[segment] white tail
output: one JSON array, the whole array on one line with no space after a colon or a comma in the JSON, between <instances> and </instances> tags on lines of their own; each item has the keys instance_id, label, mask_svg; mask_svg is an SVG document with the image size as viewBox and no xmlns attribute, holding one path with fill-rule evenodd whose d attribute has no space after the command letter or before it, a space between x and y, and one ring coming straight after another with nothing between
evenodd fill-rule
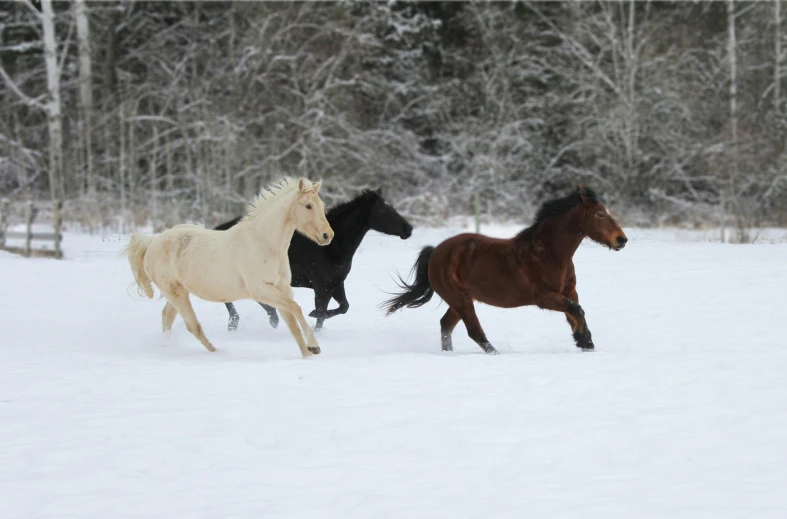
<instances>
[{"instance_id":1,"label":"white tail","mask_svg":"<svg viewBox=\"0 0 787 519\"><path fill-rule=\"evenodd\" d=\"M133 233L128 244L124 248L121 252L121 256L127 256L137 285L137 291L139 295L144 297L153 298L154 294L150 279L144 270L143 261L148 247L155 237L147 236L137 233Z\"/></svg>"}]
</instances>

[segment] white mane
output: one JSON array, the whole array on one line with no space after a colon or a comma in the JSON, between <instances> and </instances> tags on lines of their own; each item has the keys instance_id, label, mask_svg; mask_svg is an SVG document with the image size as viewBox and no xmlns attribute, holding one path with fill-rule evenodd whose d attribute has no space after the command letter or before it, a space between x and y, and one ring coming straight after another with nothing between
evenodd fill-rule
<instances>
[{"instance_id":1,"label":"white mane","mask_svg":"<svg viewBox=\"0 0 787 519\"><path fill-rule=\"evenodd\" d=\"M293 191L298 189L298 180L290 177L286 177L274 182L267 187L261 189L260 193L255 198L249 205L247 210L247 214L243 217L242 221L246 221L251 220L258 216L263 209L274 200Z\"/></svg>"}]
</instances>

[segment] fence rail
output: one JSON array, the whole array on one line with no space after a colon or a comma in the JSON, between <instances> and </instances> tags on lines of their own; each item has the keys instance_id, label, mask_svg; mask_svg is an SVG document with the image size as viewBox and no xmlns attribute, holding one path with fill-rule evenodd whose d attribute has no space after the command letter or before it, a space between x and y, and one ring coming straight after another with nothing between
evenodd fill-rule
<instances>
[{"instance_id":1,"label":"fence rail","mask_svg":"<svg viewBox=\"0 0 787 519\"><path fill-rule=\"evenodd\" d=\"M54 231L33 232L33 223L38 212L32 201L27 202L25 210L25 231L8 231L10 204L7 199L1 199L0 204L0 249L28 257L53 257L57 259L62 259L61 243L64 238L60 232L62 223L61 218L62 203L58 201L53 204ZM40 241L52 241L54 246L52 250L46 249L34 249L32 245L33 240ZM24 246L11 246L6 243L7 239L24 239Z\"/></svg>"}]
</instances>

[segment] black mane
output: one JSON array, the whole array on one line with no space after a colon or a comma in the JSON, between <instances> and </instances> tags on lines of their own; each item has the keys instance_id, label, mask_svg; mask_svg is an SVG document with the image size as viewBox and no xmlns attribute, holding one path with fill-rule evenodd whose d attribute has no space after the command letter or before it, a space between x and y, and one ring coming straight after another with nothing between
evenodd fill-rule
<instances>
[{"instance_id":1,"label":"black mane","mask_svg":"<svg viewBox=\"0 0 787 519\"><path fill-rule=\"evenodd\" d=\"M370 205L373 200L380 198L379 194L372 190L366 189L360 195L353 199L335 206L326 211L326 218L335 221L342 218L356 210L361 204Z\"/></svg>"},{"instance_id":2,"label":"black mane","mask_svg":"<svg viewBox=\"0 0 787 519\"><path fill-rule=\"evenodd\" d=\"M537 212L533 224L519 233L519 236L525 236L530 234L538 228L540 224L551 217L563 215L581 204L583 195L588 200L592 202L600 202L600 199L591 188L583 187L562 198L554 199L543 203Z\"/></svg>"}]
</instances>

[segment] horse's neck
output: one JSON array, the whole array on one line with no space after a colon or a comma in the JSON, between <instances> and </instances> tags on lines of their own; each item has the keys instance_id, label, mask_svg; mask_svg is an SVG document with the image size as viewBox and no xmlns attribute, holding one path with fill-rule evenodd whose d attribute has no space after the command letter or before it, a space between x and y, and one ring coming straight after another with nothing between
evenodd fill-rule
<instances>
[{"instance_id":1,"label":"horse's neck","mask_svg":"<svg viewBox=\"0 0 787 519\"><path fill-rule=\"evenodd\" d=\"M343 258L352 257L360 245L365 235L370 229L368 221L368 211L365 212L362 208L358 207L351 212L334 221L329 220L329 223L334 231L334 239L331 245L338 253Z\"/></svg>"},{"instance_id":2,"label":"horse's neck","mask_svg":"<svg viewBox=\"0 0 787 519\"><path fill-rule=\"evenodd\" d=\"M532 236L532 240L540 242L544 248L550 252L554 259L560 262L567 262L572 259L575 253L585 236L581 229L578 215L572 211L565 215L560 217L554 217L540 224Z\"/></svg>"},{"instance_id":3,"label":"horse's neck","mask_svg":"<svg viewBox=\"0 0 787 519\"><path fill-rule=\"evenodd\" d=\"M288 196L267 201L253 217L253 218L245 222L247 226L255 236L256 243L267 243L275 249L282 247L286 253L288 247L296 228L295 223L290 216L290 205L292 198Z\"/></svg>"}]
</instances>

